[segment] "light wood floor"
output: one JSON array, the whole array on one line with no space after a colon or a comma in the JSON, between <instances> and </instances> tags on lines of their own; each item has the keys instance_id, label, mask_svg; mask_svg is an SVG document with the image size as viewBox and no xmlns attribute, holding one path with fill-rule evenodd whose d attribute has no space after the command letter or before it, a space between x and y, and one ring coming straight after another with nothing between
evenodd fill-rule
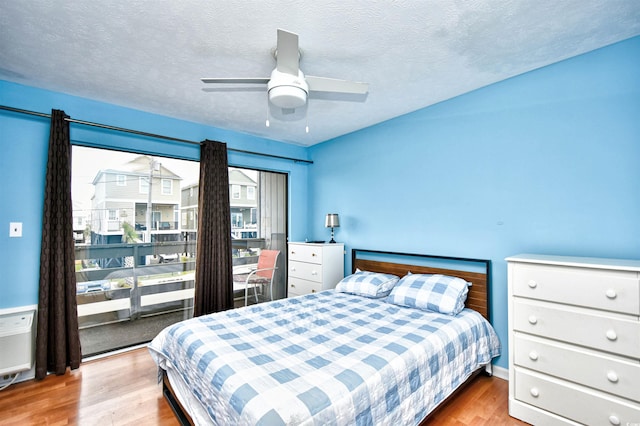
<instances>
[{"instance_id":1,"label":"light wood floor","mask_svg":"<svg viewBox=\"0 0 640 426\"><path fill-rule=\"evenodd\" d=\"M157 369L146 348L142 348L100 359L83 363L79 369L62 376L49 376L42 381L29 381L15 384L0 393L0 425L119 425L178 425L170 408L161 395L161 386L157 384ZM508 390L507 382L497 378L479 377L459 395L439 411L429 424L437 425L526 425L510 417L507 412Z\"/></svg>"}]
</instances>

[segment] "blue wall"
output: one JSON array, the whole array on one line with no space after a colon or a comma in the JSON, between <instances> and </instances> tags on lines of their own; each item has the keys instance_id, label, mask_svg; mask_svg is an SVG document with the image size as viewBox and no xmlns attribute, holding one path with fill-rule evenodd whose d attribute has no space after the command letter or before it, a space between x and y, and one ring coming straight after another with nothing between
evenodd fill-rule
<instances>
[{"instance_id":1,"label":"blue wall","mask_svg":"<svg viewBox=\"0 0 640 426\"><path fill-rule=\"evenodd\" d=\"M505 349L497 364L507 368L507 278L505 257L523 252L640 259L640 36L626 41L552 65L310 148L315 163L310 169L310 238L329 238L322 219L327 212L339 212L341 223L335 238L350 247L492 259L493 271L493 321ZM345 267L350 270L350 256Z\"/></svg>"},{"instance_id":2,"label":"blue wall","mask_svg":"<svg viewBox=\"0 0 640 426\"><path fill-rule=\"evenodd\" d=\"M49 120L12 112L0 111L0 204L0 222L2 226L0 234L0 309L37 304L43 197L49 132ZM308 159L306 149L296 146L134 110L81 98L0 81L0 105L40 112L50 113L51 109L62 109L72 118L196 141L207 139L223 141L231 148L261 152L303 159ZM298 240L306 233L308 164L230 152L229 161L230 165L289 173L289 237ZM84 126L71 124L71 141L103 147L118 147L128 150L195 160L199 159L199 147L195 145L162 141ZM23 222L23 238L9 238L9 222Z\"/></svg>"}]
</instances>

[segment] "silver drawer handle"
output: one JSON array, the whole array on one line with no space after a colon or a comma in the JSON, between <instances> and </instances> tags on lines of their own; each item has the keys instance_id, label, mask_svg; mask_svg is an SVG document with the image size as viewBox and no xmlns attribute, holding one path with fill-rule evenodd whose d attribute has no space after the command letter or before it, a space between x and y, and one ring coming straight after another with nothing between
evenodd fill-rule
<instances>
[{"instance_id":1,"label":"silver drawer handle","mask_svg":"<svg viewBox=\"0 0 640 426\"><path fill-rule=\"evenodd\" d=\"M312 270L311 275L318 275L318 272L317 271L313 271Z\"/></svg>"},{"instance_id":2,"label":"silver drawer handle","mask_svg":"<svg viewBox=\"0 0 640 426\"><path fill-rule=\"evenodd\" d=\"M533 361L537 361L539 357L537 352L535 351L531 351L529 354L529 358Z\"/></svg>"},{"instance_id":3,"label":"silver drawer handle","mask_svg":"<svg viewBox=\"0 0 640 426\"><path fill-rule=\"evenodd\" d=\"M607 289L605 295L606 293L606 297L610 299L615 299L617 296L615 289Z\"/></svg>"},{"instance_id":4,"label":"silver drawer handle","mask_svg":"<svg viewBox=\"0 0 640 426\"><path fill-rule=\"evenodd\" d=\"M609 371L607 374L607 378L610 382L615 383L617 383L619 379L615 371Z\"/></svg>"},{"instance_id":5,"label":"silver drawer handle","mask_svg":"<svg viewBox=\"0 0 640 426\"><path fill-rule=\"evenodd\" d=\"M617 335L615 331L611 329L606 332L606 338L611 341L613 341L617 340Z\"/></svg>"},{"instance_id":6,"label":"silver drawer handle","mask_svg":"<svg viewBox=\"0 0 640 426\"><path fill-rule=\"evenodd\" d=\"M538 388L534 387L535 388L531 388L530 391L531 396L534 396L532 397L537 398L539 395L540 394Z\"/></svg>"},{"instance_id":7,"label":"silver drawer handle","mask_svg":"<svg viewBox=\"0 0 640 426\"><path fill-rule=\"evenodd\" d=\"M537 320L538 321L535 315L530 315L528 319L528 322L533 325L537 324Z\"/></svg>"},{"instance_id":8,"label":"silver drawer handle","mask_svg":"<svg viewBox=\"0 0 640 426\"><path fill-rule=\"evenodd\" d=\"M295 288L295 285L294 284L290 284L290 287Z\"/></svg>"},{"instance_id":9,"label":"silver drawer handle","mask_svg":"<svg viewBox=\"0 0 640 426\"><path fill-rule=\"evenodd\" d=\"M295 267L291 267L291 271L296 271L296 268Z\"/></svg>"},{"instance_id":10,"label":"silver drawer handle","mask_svg":"<svg viewBox=\"0 0 640 426\"><path fill-rule=\"evenodd\" d=\"M621 425L620 420L617 416L613 415L612 414L609 418L610 423L615 426Z\"/></svg>"},{"instance_id":11,"label":"silver drawer handle","mask_svg":"<svg viewBox=\"0 0 640 426\"><path fill-rule=\"evenodd\" d=\"M533 289L537 287L537 282L535 280L531 280L528 282L528 286Z\"/></svg>"}]
</instances>

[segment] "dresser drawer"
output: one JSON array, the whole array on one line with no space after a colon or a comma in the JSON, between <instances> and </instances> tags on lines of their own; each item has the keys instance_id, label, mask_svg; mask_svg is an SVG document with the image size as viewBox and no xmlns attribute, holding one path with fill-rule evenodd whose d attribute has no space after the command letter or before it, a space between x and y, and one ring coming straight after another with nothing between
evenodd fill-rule
<instances>
[{"instance_id":1,"label":"dresser drawer","mask_svg":"<svg viewBox=\"0 0 640 426\"><path fill-rule=\"evenodd\" d=\"M631 362L607 356L603 354L534 337L517 333L514 342L514 364L565 379L629 399L640 402L640 361Z\"/></svg>"},{"instance_id":2,"label":"dresser drawer","mask_svg":"<svg viewBox=\"0 0 640 426\"><path fill-rule=\"evenodd\" d=\"M288 297L293 297L311 293L315 293L321 291L322 287L320 283L292 277L290 277L288 287Z\"/></svg>"},{"instance_id":3,"label":"dresser drawer","mask_svg":"<svg viewBox=\"0 0 640 426\"><path fill-rule=\"evenodd\" d=\"M596 311L527 300L529 299L513 298L513 309L517 314L513 314L513 329L517 331L576 344L633 358L637 360L639 356L640 340L640 321L600 314Z\"/></svg>"},{"instance_id":4,"label":"dresser drawer","mask_svg":"<svg viewBox=\"0 0 640 426\"><path fill-rule=\"evenodd\" d=\"M289 249L289 260L296 261L311 263L321 264L323 259L323 247L319 245L309 244L290 244Z\"/></svg>"},{"instance_id":5,"label":"dresser drawer","mask_svg":"<svg viewBox=\"0 0 640 426\"><path fill-rule=\"evenodd\" d=\"M318 282L321 283L323 279L323 270L322 265L312 263L308 263L296 261L289 261L289 277L295 277L310 281Z\"/></svg>"},{"instance_id":6,"label":"dresser drawer","mask_svg":"<svg viewBox=\"0 0 640 426\"><path fill-rule=\"evenodd\" d=\"M513 295L531 298L593 308L635 315L640 315L640 280L637 273L624 271L613 271L593 270L560 266L519 264L514 267L513 286Z\"/></svg>"},{"instance_id":7,"label":"dresser drawer","mask_svg":"<svg viewBox=\"0 0 640 426\"><path fill-rule=\"evenodd\" d=\"M627 425L636 424L640 418L640 406L599 392L548 377L535 374L530 374L517 368L515 375L515 395L516 399L586 425Z\"/></svg>"}]
</instances>

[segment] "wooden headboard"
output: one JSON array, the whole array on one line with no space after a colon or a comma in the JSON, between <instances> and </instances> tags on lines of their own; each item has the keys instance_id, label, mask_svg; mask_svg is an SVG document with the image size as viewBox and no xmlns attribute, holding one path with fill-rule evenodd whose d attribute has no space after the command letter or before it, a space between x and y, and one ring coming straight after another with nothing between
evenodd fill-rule
<instances>
[{"instance_id":1,"label":"wooden headboard","mask_svg":"<svg viewBox=\"0 0 640 426\"><path fill-rule=\"evenodd\" d=\"M441 274L458 277L472 283L467 298L465 306L482 314L490 322L490 260L404 253L357 249L352 249L352 273L357 269L376 272L393 274L402 277L408 273L435 274ZM444 269L439 267L425 266L429 262L435 263L444 262L467 267L472 266L476 269L480 269L479 273L453 269ZM386 257L392 258L393 262L379 260ZM371 260L372 256L377 260Z\"/></svg>"}]
</instances>

